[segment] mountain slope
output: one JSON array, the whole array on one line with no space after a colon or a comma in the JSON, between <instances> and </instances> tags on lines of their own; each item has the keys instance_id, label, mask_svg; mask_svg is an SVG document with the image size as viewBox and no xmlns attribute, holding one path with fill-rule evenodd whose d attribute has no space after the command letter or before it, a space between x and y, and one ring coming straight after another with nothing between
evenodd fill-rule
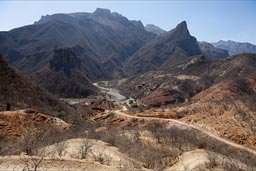
<instances>
[{"instance_id":1,"label":"mountain slope","mask_svg":"<svg viewBox=\"0 0 256 171\"><path fill-rule=\"evenodd\" d=\"M256 140L255 132L256 130L256 109L255 105L256 101L256 75L255 71L256 61L256 54L240 54L235 56L217 60L211 60L202 55L192 57L177 64L161 70L147 72L130 78L120 80L113 83L120 91L123 94L129 97L136 98L139 103L153 107L161 107L168 111L161 110L161 115L155 115L153 111L158 109L148 110L143 113L148 117L168 117L178 119L199 126L212 132L224 138L256 150L255 144Z\"/></svg>"},{"instance_id":2,"label":"mountain slope","mask_svg":"<svg viewBox=\"0 0 256 171\"><path fill-rule=\"evenodd\" d=\"M201 52L207 56L214 59L223 58L228 57L229 55L228 51L226 50L214 47L212 44L205 42L198 42Z\"/></svg>"},{"instance_id":3,"label":"mountain slope","mask_svg":"<svg viewBox=\"0 0 256 171\"><path fill-rule=\"evenodd\" d=\"M45 113L50 114L55 114L59 112L60 111L69 111L69 107L62 104L55 99L40 88L24 78L7 64L2 55L0 53L0 83L1 81L0 88L0 110L5 110L7 104L9 103L12 111L14 109L26 108L30 107Z\"/></svg>"},{"instance_id":4,"label":"mountain slope","mask_svg":"<svg viewBox=\"0 0 256 171\"><path fill-rule=\"evenodd\" d=\"M178 97L178 102L182 99L188 100L197 94L204 90L208 88L224 81L230 80L245 79L251 79L256 78L256 73L254 72L256 64L256 54L243 54L231 57L220 60L211 60L202 55L192 57L185 60L179 63L160 70L147 72L141 75L136 76L113 83L124 95L138 99L142 99L149 96L152 104L152 93L155 92L153 97L158 97L154 100L160 100L159 95L161 94L165 97L166 93L161 93L162 92L167 92L172 91L179 96L175 95L172 97ZM160 92L158 96L156 92ZM174 99L172 102L176 102Z\"/></svg>"},{"instance_id":5,"label":"mountain slope","mask_svg":"<svg viewBox=\"0 0 256 171\"><path fill-rule=\"evenodd\" d=\"M228 50L229 54L232 55L236 55L242 53L256 53L256 45L255 45L248 43L243 43L227 40L229 41L225 41L221 40L215 43L212 43L215 47L223 49Z\"/></svg>"},{"instance_id":6,"label":"mountain slope","mask_svg":"<svg viewBox=\"0 0 256 171\"><path fill-rule=\"evenodd\" d=\"M176 28L168 32L163 34L150 42L137 51L128 61L125 69L128 74L132 75L142 73L152 70L155 70L162 67L177 63L182 60L186 59L187 57L200 54L201 52L197 43L196 38L192 37L187 29L187 25L185 21L181 22L183 23L178 24Z\"/></svg>"},{"instance_id":7,"label":"mountain slope","mask_svg":"<svg viewBox=\"0 0 256 171\"><path fill-rule=\"evenodd\" d=\"M122 70L123 64L130 56L147 42L154 38L155 34L146 32L143 25L140 21L131 21L119 14L106 9L98 9L92 13L82 13L58 14L43 16L39 21L34 24L14 29L8 32L0 32L0 47L9 62L24 73L29 74L36 72L49 63L50 59L48 54L53 51L55 47L62 48L71 48L76 54L80 58L85 61L89 58L97 64L97 67L91 68L95 65L90 65L82 66L84 71L91 71L86 73L91 80L101 80L113 78L112 74L116 76L120 76L124 75Z\"/></svg>"}]
</instances>

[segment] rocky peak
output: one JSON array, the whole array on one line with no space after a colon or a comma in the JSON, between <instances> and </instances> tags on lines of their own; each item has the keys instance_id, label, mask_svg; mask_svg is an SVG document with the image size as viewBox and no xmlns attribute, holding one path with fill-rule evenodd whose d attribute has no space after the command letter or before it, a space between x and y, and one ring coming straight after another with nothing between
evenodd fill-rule
<instances>
[{"instance_id":1,"label":"rocky peak","mask_svg":"<svg viewBox=\"0 0 256 171\"><path fill-rule=\"evenodd\" d=\"M139 21L134 20L130 21L134 24L133 25L139 28L144 29L144 27L143 23L139 20Z\"/></svg>"},{"instance_id":2,"label":"rocky peak","mask_svg":"<svg viewBox=\"0 0 256 171\"><path fill-rule=\"evenodd\" d=\"M182 40L187 38L191 36L190 35L189 30L188 30L186 21L184 21L182 22L176 26L177 27L172 30L168 32L168 37L169 35L170 39L175 40Z\"/></svg>"},{"instance_id":3,"label":"rocky peak","mask_svg":"<svg viewBox=\"0 0 256 171\"><path fill-rule=\"evenodd\" d=\"M179 24L172 30L168 32L161 35L160 35L159 39L160 39L162 43L169 44L173 44L173 43L185 51L187 56L199 55L201 52L198 45L196 38L190 35L189 31L187 27L186 21L184 21Z\"/></svg>"},{"instance_id":4,"label":"rocky peak","mask_svg":"<svg viewBox=\"0 0 256 171\"><path fill-rule=\"evenodd\" d=\"M176 28L178 28L188 30L187 28L187 24L186 21L183 21L177 25Z\"/></svg>"},{"instance_id":5,"label":"rocky peak","mask_svg":"<svg viewBox=\"0 0 256 171\"><path fill-rule=\"evenodd\" d=\"M58 13L58 14L49 15L41 16L40 20L39 20L33 23L36 24L42 24L53 21L57 22L55 21L61 22L59 21L64 22L71 22L73 18L72 19L72 14L73 16L77 15L75 13L71 14Z\"/></svg>"},{"instance_id":6,"label":"rocky peak","mask_svg":"<svg viewBox=\"0 0 256 171\"><path fill-rule=\"evenodd\" d=\"M103 16L101 15L106 16L107 16L111 15L111 11L108 9L101 8L97 8L94 12L93 14L96 15L98 15Z\"/></svg>"}]
</instances>

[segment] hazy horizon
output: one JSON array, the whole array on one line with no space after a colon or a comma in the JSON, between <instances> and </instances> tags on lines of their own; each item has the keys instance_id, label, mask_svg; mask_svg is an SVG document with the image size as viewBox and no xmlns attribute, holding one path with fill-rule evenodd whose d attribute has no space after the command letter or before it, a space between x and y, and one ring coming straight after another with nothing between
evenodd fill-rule
<instances>
[{"instance_id":1,"label":"hazy horizon","mask_svg":"<svg viewBox=\"0 0 256 171\"><path fill-rule=\"evenodd\" d=\"M256 2L252 1L208 1L206 2L198 1L146 1L70 1L0 1L0 18L2 22L0 26L0 31L5 31L31 24L39 20L42 15L50 15L58 13L91 12L95 11L98 8L106 8L111 10L111 12L117 12L128 18L130 20L140 20L144 25L149 24L153 24L167 31L171 30L173 28L179 23L184 20L187 22L191 35L195 36L200 41L215 42L221 40L230 40L242 42L247 42L256 44L256 38L251 35L256 35L256 22L256 11L255 13Z\"/></svg>"}]
</instances>

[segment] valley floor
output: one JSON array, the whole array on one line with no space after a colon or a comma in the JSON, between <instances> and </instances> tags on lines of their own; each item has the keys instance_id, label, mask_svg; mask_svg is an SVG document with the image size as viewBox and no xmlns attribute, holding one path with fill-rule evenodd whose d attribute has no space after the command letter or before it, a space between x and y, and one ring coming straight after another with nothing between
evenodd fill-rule
<instances>
[{"instance_id":1,"label":"valley floor","mask_svg":"<svg viewBox=\"0 0 256 171\"><path fill-rule=\"evenodd\" d=\"M129 105L116 105L113 109L97 106L96 111L89 115L79 115L82 119L76 125L67 123L60 119L52 117L30 110L24 110L4 112L0 112L1 123L0 126L4 137L10 136L10 138L20 136L15 142L12 142L13 146L5 144L1 142L0 170L21 170L26 169L47 170L53 171L58 170L148 170L185 171L214 170L218 171L231 170L252 171L256 169L256 151L228 140L220 137L215 133L194 123L190 123L180 120L147 115L154 110L134 113L130 112ZM30 127L24 130L27 126L35 124L48 129L53 127L57 131L55 138L51 132L43 139L44 143L38 146L37 144L40 139L34 139L38 132L34 132L35 127ZM32 149L34 153L27 155L23 149L18 148L12 152L8 150L18 146ZM88 102L77 101L74 105L84 104ZM162 113L170 114L170 112L162 110ZM85 129L81 127L88 125ZM48 139L53 137L53 141Z\"/></svg>"}]
</instances>

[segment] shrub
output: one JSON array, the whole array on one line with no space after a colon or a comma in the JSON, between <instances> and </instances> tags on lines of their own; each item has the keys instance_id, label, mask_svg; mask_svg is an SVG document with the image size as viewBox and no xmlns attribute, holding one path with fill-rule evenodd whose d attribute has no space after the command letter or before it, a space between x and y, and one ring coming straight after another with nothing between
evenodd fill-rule
<instances>
[{"instance_id":1,"label":"shrub","mask_svg":"<svg viewBox=\"0 0 256 171\"><path fill-rule=\"evenodd\" d=\"M149 110L150 108L150 106L146 106L141 104L139 106L140 111L142 112L146 110Z\"/></svg>"},{"instance_id":2,"label":"shrub","mask_svg":"<svg viewBox=\"0 0 256 171\"><path fill-rule=\"evenodd\" d=\"M134 103L134 102L131 98L128 103L130 104L130 105Z\"/></svg>"},{"instance_id":3,"label":"shrub","mask_svg":"<svg viewBox=\"0 0 256 171\"><path fill-rule=\"evenodd\" d=\"M65 119L65 118L67 115L68 114L64 111L59 111L57 115L57 117L61 119Z\"/></svg>"},{"instance_id":4,"label":"shrub","mask_svg":"<svg viewBox=\"0 0 256 171\"><path fill-rule=\"evenodd\" d=\"M136 103L132 103L131 106L133 108L138 108L138 104Z\"/></svg>"}]
</instances>

